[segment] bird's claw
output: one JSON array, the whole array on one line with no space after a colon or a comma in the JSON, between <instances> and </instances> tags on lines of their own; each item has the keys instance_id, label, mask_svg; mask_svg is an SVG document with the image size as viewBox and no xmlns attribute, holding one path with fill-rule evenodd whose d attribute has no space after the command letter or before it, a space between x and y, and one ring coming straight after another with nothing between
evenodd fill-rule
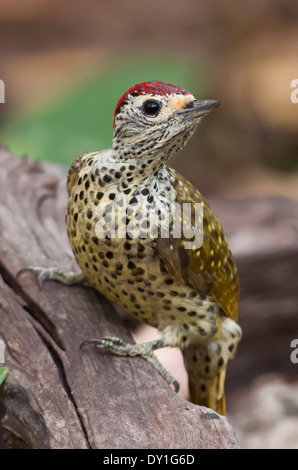
<instances>
[{"instance_id":1,"label":"bird's claw","mask_svg":"<svg viewBox=\"0 0 298 470\"><path fill-rule=\"evenodd\" d=\"M180 385L178 381L175 379L174 379L171 385L175 386L174 387L175 392L178 393L180 389Z\"/></svg>"},{"instance_id":2,"label":"bird's claw","mask_svg":"<svg viewBox=\"0 0 298 470\"><path fill-rule=\"evenodd\" d=\"M111 340L111 338L101 337L103 338L90 338L83 341L80 346L80 349L82 349L86 346L91 344L95 344L98 347L104 347L104 345L103 341L108 340L106 339ZM123 343L121 339L120 341L120 338L115 338L115 340L119 340L119 343Z\"/></svg>"},{"instance_id":3,"label":"bird's claw","mask_svg":"<svg viewBox=\"0 0 298 470\"><path fill-rule=\"evenodd\" d=\"M17 278L19 278L23 273L28 272L32 273L34 275L38 282L40 288L42 288L43 282L48 279L51 279L51 275L53 270L53 268L46 268L34 266L27 266L27 267L20 269L17 274Z\"/></svg>"},{"instance_id":4,"label":"bird's claw","mask_svg":"<svg viewBox=\"0 0 298 470\"><path fill-rule=\"evenodd\" d=\"M28 266L18 271L17 276L18 277L25 272L31 272L35 276L38 281L40 288L42 287L44 281L51 280L59 282L65 285L70 286L77 284L82 285L86 287L92 287L91 283L88 280L82 272L68 271L64 271L58 268L52 267L53 268L48 268L36 266Z\"/></svg>"},{"instance_id":5,"label":"bird's claw","mask_svg":"<svg viewBox=\"0 0 298 470\"><path fill-rule=\"evenodd\" d=\"M117 337L103 337L98 339L92 338L83 341L80 346L81 349L87 345L92 344L101 349L106 349L115 354L121 356L127 356L132 357L139 356L145 359L152 364L169 385L173 385L176 393L178 393L180 388L179 383L172 375L169 371L168 372L159 361L157 357L152 351L163 341L159 339L155 341L147 343L137 344L126 343L121 339Z\"/></svg>"}]
</instances>

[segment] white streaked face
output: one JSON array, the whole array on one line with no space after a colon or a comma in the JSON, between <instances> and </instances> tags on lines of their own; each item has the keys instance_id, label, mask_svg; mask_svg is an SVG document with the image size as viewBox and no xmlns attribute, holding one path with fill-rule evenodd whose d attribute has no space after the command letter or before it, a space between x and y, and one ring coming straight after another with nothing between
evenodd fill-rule
<instances>
[{"instance_id":1,"label":"white streaked face","mask_svg":"<svg viewBox=\"0 0 298 470\"><path fill-rule=\"evenodd\" d=\"M113 150L117 158L141 158L154 155L160 159L165 160L170 157L182 148L194 132L200 120L213 108L221 102L214 100L207 100L199 101L189 92L179 87L162 82L150 81L132 86L118 101L115 111L113 145Z\"/></svg>"},{"instance_id":2,"label":"white streaked face","mask_svg":"<svg viewBox=\"0 0 298 470\"><path fill-rule=\"evenodd\" d=\"M185 133L191 135L202 117L195 119L186 119L181 111L185 109L187 105L195 100L193 95L174 95L151 95L130 96L117 115L115 120L114 139L122 146L140 145L145 142L152 142L156 149L160 149L170 143L174 145L176 139L183 135L184 137L176 148L174 153L180 149L186 141Z\"/></svg>"},{"instance_id":3,"label":"white streaked face","mask_svg":"<svg viewBox=\"0 0 298 470\"><path fill-rule=\"evenodd\" d=\"M188 103L195 100L194 95L153 95L129 96L127 102L123 106L120 113L116 116L115 123L115 131L119 127L130 124L135 128L139 128L145 130L149 127L151 128L163 124L169 124L169 121L174 117L176 112L186 107Z\"/></svg>"}]
</instances>

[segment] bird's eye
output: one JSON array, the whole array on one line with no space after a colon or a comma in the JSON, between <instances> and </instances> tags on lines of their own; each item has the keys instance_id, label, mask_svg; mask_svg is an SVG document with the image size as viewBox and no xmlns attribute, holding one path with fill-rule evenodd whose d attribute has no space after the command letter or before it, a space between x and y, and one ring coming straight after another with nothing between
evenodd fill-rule
<instances>
[{"instance_id":1,"label":"bird's eye","mask_svg":"<svg viewBox=\"0 0 298 470\"><path fill-rule=\"evenodd\" d=\"M156 116L159 112L161 108L161 106L160 102L153 100L146 100L143 105L143 109L146 115Z\"/></svg>"}]
</instances>

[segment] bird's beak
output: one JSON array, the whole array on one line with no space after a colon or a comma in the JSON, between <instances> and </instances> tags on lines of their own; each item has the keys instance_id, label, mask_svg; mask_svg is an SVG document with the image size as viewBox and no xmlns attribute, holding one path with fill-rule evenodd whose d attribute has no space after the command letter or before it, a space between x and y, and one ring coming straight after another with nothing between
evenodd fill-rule
<instances>
[{"instance_id":1,"label":"bird's beak","mask_svg":"<svg viewBox=\"0 0 298 470\"><path fill-rule=\"evenodd\" d=\"M219 106L222 102L221 100L194 100L189 102L186 106L177 112L179 114L183 115L186 119L190 119L191 120L198 117L202 117L208 114L215 108Z\"/></svg>"}]
</instances>

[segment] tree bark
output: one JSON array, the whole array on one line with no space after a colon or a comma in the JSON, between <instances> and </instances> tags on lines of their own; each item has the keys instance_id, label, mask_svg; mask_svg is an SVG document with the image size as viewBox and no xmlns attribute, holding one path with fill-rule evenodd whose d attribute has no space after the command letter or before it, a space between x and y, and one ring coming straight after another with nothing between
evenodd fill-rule
<instances>
[{"instance_id":1,"label":"tree bark","mask_svg":"<svg viewBox=\"0 0 298 470\"><path fill-rule=\"evenodd\" d=\"M0 149L0 338L5 347L5 364L10 370L2 389L2 445L11 448L115 448L130 449L145 448L238 448L237 439L228 421L211 410L193 405L176 394L147 362L139 358L125 358L99 352L93 346L80 351L80 343L89 337L118 336L132 343L132 337L125 323L107 300L94 290L78 286L68 287L55 282L45 282L41 288L30 273L17 274L20 269L29 265L55 267L67 270L77 269L66 235L64 220L65 215L67 170L54 165L13 157L4 147Z\"/></svg>"}]
</instances>

